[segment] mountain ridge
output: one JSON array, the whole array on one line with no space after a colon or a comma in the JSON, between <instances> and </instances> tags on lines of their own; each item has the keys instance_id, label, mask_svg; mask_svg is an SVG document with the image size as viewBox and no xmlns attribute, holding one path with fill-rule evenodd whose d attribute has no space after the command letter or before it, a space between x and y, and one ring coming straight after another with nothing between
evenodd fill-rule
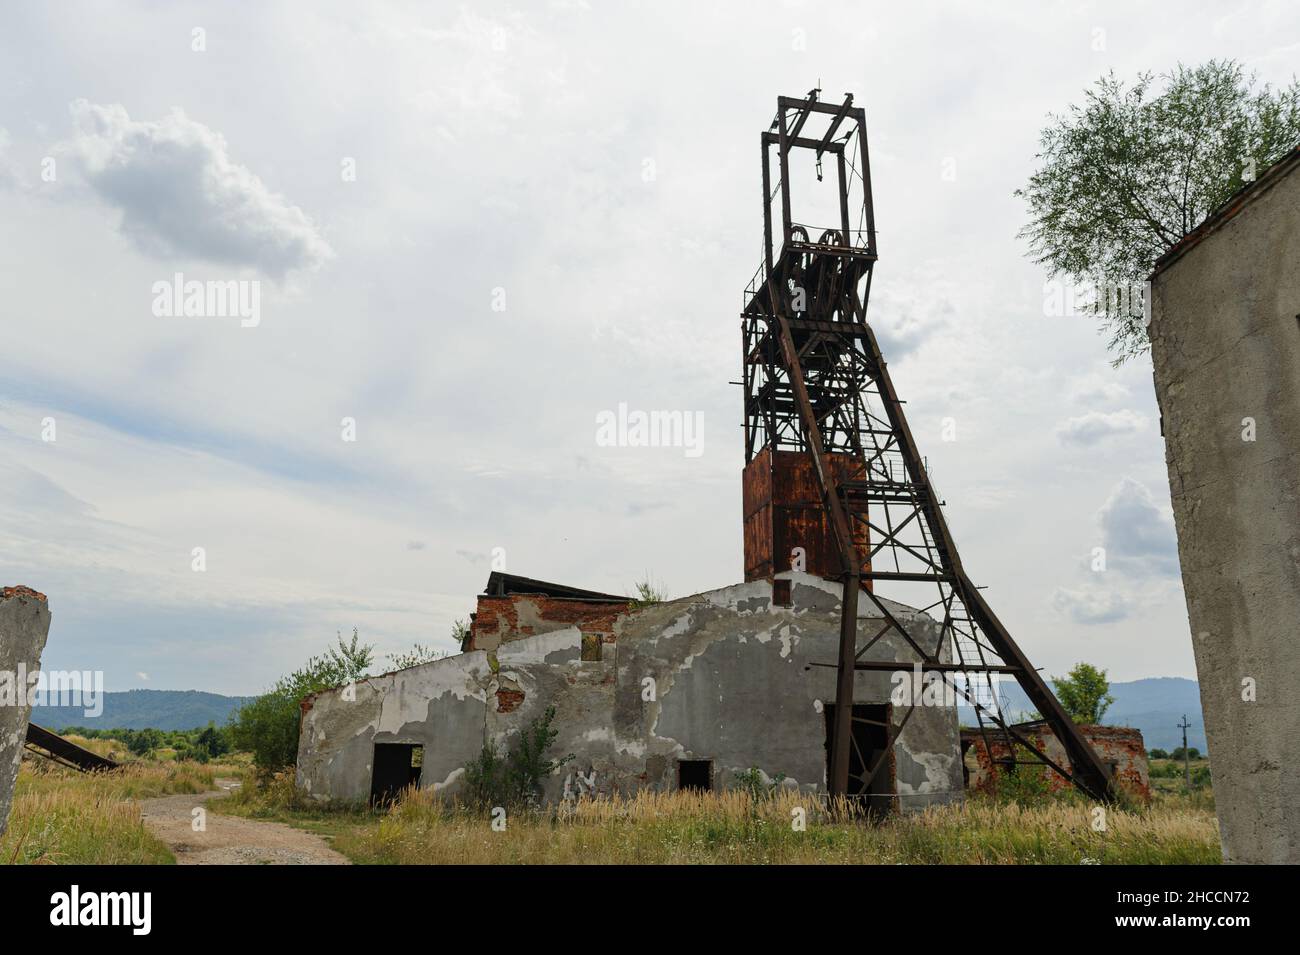
<instances>
[{"instance_id":1,"label":"mountain ridge","mask_svg":"<svg viewBox=\"0 0 1300 955\"><path fill-rule=\"evenodd\" d=\"M1182 731L1178 726L1185 714L1189 724L1187 738L1189 747L1195 747L1203 753L1207 751L1198 682L1187 678L1171 677L1151 677L1133 681L1110 683L1110 693L1115 699L1103 716L1102 725L1135 727L1141 731L1147 748L1171 749L1182 745ZM1011 679L998 685L1005 710L1016 718L1032 712L1034 708L1019 686ZM963 725L975 725L974 708L962 706L959 710L959 717Z\"/></svg>"},{"instance_id":2,"label":"mountain ridge","mask_svg":"<svg viewBox=\"0 0 1300 955\"><path fill-rule=\"evenodd\" d=\"M195 690L132 689L127 691L107 692L103 693L102 712L99 716L87 716L83 706L33 706L30 721L58 732L70 727L105 729L115 728L132 729L186 730L205 726L210 722L220 725L226 723L232 713L242 705L256 697L230 696Z\"/></svg>"}]
</instances>

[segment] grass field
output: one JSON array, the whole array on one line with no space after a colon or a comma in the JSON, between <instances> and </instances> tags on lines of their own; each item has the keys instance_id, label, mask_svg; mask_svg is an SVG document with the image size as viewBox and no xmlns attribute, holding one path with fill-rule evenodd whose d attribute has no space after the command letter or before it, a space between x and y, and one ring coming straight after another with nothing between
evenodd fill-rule
<instances>
[{"instance_id":1,"label":"grass field","mask_svg":"<svg viewBox=\"0 0 1300 955\"><path fill-rule=\"evenodd\" d=\"M115 773L84 774L37 759L25 759L20 769L7 831L0 841L0 864L165 864L175 861L169 850L143 827L137 800L176 793L195 793L212 790L215 775L233 775L241 771L238 766L181 762L132 761ZM125 756L119 744L109 740L89 740L69 736L74 743L119 760Z\"/></svg>"},{"instance_id":2,"label":"grass field","mask_svg":"<svg viewBox=\"0 0 1300 955\"><path fill-rule=\"evenodd\" d=\"M516 813L507 817L505 831L494 831L486 815L444 803L425 789L409 795L388 814L301 807L285 779L263 791L253 786L209 804L215 811L282 821L326 835L336 849L361 864L669 863L1080 864L1214 864L1221 859L1213 806L1194 805L1184 798L1164 796L1142 811L1107 810L1105 831L1095 831L1089 805L1071 798L1049 797L1040 804L1024 806L974 797L963 806L937 808L867 823L816 810L808 798L788 793L757 801L742 793L646 793L632 799L588 801L561 812ZM798 832L792 824L796 808L806 811L806 829Z\"/></svg>"},{"instance_id":3,"label":"grass field","mask_svg":"<svg viewBox=\"0 0 1300 955\"><path fill-rule=\"evenodd\" d=\"M1149 763L1150 781L1153 791L1157 793L1181 793L1185 791L1184 765L1182 760L1164 759L1150 759ZM1193 792L1209 792L1210 772L1208 758L1190 759L1188 766L1192 779Z\"/></svg>"},{"instance_id":4,"label":"grass field","mask_svg":"<svg viewBox=\"0 0 1300 955\"><path fill-rule=\"evenodd\" d=\"M335 849L360 864L670 863L1159 864L1216 863L1221 859L1211 791L1202 787L1189 795L1162 785L1150 807L1107 810L1104 831L1094 829L1090 805L1070 797L1049 796L1016 803L971 796L964 806L941 807L870 823L820 810L809 797L786 793L755 799L744 793L646 793L632 799L589 801L559 811L510 813L504 831L494 831L489 816L444 802L425 789L409 795L386 815L362 809L324 810L301 803L287 774L268 787L256 787L245 760L203 765L186 761L133 761L117 773L85 775L30 759L23 764L7 833L0 841L0 862L48 864L97 863L149 864L174 862L170 852L141 824L138 800L176 793L196 793L213 789L217 776L243 776L244 787L207 804L215 812L282 822L326 836ZM806 826L801 832L792 825L796 808L805 810ZM91 748L103 749L110 741L88 741Z\"/></svg>"}]
</instances>

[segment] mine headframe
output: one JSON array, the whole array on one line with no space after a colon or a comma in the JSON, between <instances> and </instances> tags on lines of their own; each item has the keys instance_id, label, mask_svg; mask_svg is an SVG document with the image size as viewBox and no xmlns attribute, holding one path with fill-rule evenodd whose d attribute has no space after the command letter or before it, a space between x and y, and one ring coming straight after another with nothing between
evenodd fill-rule
<instances>
[{"instance_id":1,"label":"mine headframe","mask_svg":"<svg viewBox=\"0 0 1300 955\"><path fill-rule=\"evenodd\" d=\"M751 556L749 487L762 483L778 498L783 467L808 476L819 497L818 519L825 530L825 545L805 569L843 580L839 652L838 671L828 777L832 797L864 792L919 703L916 699L888 727L890 745L882 750L861 775L849 780L855 673L920 668L928 680L939 679L973 707L988 754L995 752L988 735L997 734L1013 755L1022 747L1030 762L1045 764L1095 799L1110 799L1113 781L1096 754L965 572L931 481L866 315L877 251L865 114L849 94L839 104L820 101L818 89L801 98L779 97L776 118L761 137L764 226L763 258L745 293L742 321L746 467L746 578L753 579L793 568L768 533L766 558ZM995 674L1013 675L1063 746L1069 767L1057 762L1005 717L997 701ZM877 584L925 592L925 598L909 600L938 624L937 630L902 620L876 593ZM862 642L858 639L859 600L873 603L885 627ZM792 217L792 186L811 197L820 192L820 210L800 222ZM890 633L892 643L906 648L906 660L863 659ZM797 179L791 172L797 164L817 175Z\"/></svg>"}]
</instances>

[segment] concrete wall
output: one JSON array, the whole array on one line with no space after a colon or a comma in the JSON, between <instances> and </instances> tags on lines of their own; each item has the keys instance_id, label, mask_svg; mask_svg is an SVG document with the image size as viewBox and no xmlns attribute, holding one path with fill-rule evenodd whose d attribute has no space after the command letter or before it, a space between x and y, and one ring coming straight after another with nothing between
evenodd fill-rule
<instances>
[{"instance_id":1,"label":"concrete wall","mask_svg":"<svg viewBox=\"0 0 1300 955\"><path fill-rule=\"evenodd\" d=\"M624 613L612 622L613 641L603 645L600 660L582 660L582 631L575 626L501 643L494 651L478 650L366 681L349 700L343 690L328 691L305 700L297 778L300 789L319 800L365 800L369 795L373 746L377 742L406 742L424 745L422 785L456 791L466 763L476 757L487 737L506 747L511 736L554 704L558 736L550 755L577 757L546 784L548 800L583 791L629 794L641 788L674 789L678 759L712 759L715 788L727 788L736 774L754 766L771 778L784 774L786 785L814 793L825 789L825 721L819 701L834 701L835 668L809 665L835 662L838 642L839 585L805 574L791 573L792 606L773 607L770 582L761 580ZM962 798L962 776L955 706L921 706L896 738L891 759L900 806L910 808ZM889 702L891 686L889 673L858 673L854 702ZM905 659L900 638L893 634L872 648L873 659ZM890 607L904 622L915 619L937 639L937 624L896 604ZM864 637L874 636L881 626L864 600L859 625ZM893 718L898 725L907 709L898 706Z\"/></svg>"},{"instance_id":2,"label":"concrete wall","mask_svg":"<svg viewBox=\"0 0 1300 955\"><path fill-rule=\"evenodd\" d=\"M30 713L27 680L21 677L39 672L41 655L47 638L50 616L45 596L24 587L6 587L0 590L0 837L5 832L12 803L13 791L22 757Z\"/></svg>"},{"instance_id":3,"label":"concrete wall","mask_svg":"<svg viewBox=\"0 0 1300 955\"><path fill-rule=\"evenodd\" d=\"M1185 593L1198 673L1225 861L1236 862L1300 862L1300 319L1300 163L1295 158L1262 177L1254 190L1169 259L1153 277L1151 336L1156 392L1160 407ZM1254 440L1242 440L1247 418L1253 419Z\"/></svg>"}]
</instances>

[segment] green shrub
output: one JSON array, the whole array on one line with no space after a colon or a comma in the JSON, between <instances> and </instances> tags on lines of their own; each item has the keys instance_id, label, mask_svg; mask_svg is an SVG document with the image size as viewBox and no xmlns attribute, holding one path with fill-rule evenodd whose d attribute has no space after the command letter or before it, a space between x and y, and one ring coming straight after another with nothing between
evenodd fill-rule
<instances>
[{"instance_id":1,"label":"green shrub","mask_svg":"<svg viewBox=\"0 0 1300 955\"><path fill-rule=\"evenodd\" d=\"M210 722L207 727L200 732L194 740L195 753L202 752L209 758L224 755L232 750L228 731L219 729ZM206 757L200 761L207 762Z\"/></svg>"},{"instance_id":2,"label":"green shrub","mask_svg":"<svg viewBox=\"0 0 1300 955\"><path fill-rule=\"evenodd\" d=\"M465 766L465 798L467 803L477 809L486 811L505 802L504 763L499 754L493 741L488 740L484 745L478 757Z\"/></svg>"},{"instance_id":3,"label":"green shrub","mask_svg":"<svg viewBox=\"0 0 1300 955\"><path fill-rule=\"evenodd\" d=\"M1081 661L1064 677L1051 677L1059 701L1074 722L1091 725L1101 723L1104 713L1115 700L1110 694L1106 671Z\"/></svg>"},{"instance_id":4,"label":"green shrub","mask_svg":"<svg viewBox=\"0 0 1300 955\"><path fill-rule=\"evenodd\" d=\"M770 800L780 788L786 774L779 774L769 782L765 782L763 774L756 766L733 774L731 789L747 793L751 800L755 802Z\"/></svg>"},{"instance_id":5,"label":"green shrub","mask_svg":"<svg viewBox=\"0 0 1300 955\"><path fill-rule=\"evenodd\" d=\"M669 600L667 589L655 583L648 574L644 579L636 584L637 597L631 601L629 606L633 609L639 609Z\"/></svg>"},{"instance_id":6,"label":"green shrub","mask_svg":"<svg viewBox=\"0 0 1300 955\"><path fill-rule=\"evenodd\" d=\"M251 753L254 764L263 780L296 763L301 701L310 694L362 680L372 661L372 646L359 644L356 629L349 644L339 635L336 647L331 647L323 656L310 658L304 667L280 679L271 690L242 707L232 717L228 736L235 747Z\"/></svg>"},{"instance_id":7,"label":"green shrub","mask_svg":"<svg viewBox=\"0 0 1300 955\"><path fill-rule=\"evenodd\" d=\"M166 741L161 731L152 728L136 731L129 731L124 740L128 748L134 755L145 757L151 752L163 746Z\"/></svg>"},{"instance_id":8,"label":"green shrub","mask_svg":"<svg viewBox=\"0 0 1300 955\"><path fill-rule=\"evenodd\" d=\"M487 810L499 806L510 808L536 808L541 801L543 780L575 757L571 754L559 759L550 759L546 754L558 735L551 727L555 714L555 706L549 706L541 716L531 721L516 738L503 758L492 741L485 742L478 758L465 767L466 801L476 809Z\"/></svg>"},{"instance_id":9,"label":"green shrub","mask_svg":"<svg viewBox=\"0 0 1300 955\"><path fill-rule=\"evenodd\" d=\"M995 763L995 795L999 802L1013 803L1020 806L1035 806L1050 801L1053 795L1048 779L1048 770L1039 763L1032 752L1017 743L1010 758L1016 760L1018 764Z\"/></svg>"}]
</instances>

